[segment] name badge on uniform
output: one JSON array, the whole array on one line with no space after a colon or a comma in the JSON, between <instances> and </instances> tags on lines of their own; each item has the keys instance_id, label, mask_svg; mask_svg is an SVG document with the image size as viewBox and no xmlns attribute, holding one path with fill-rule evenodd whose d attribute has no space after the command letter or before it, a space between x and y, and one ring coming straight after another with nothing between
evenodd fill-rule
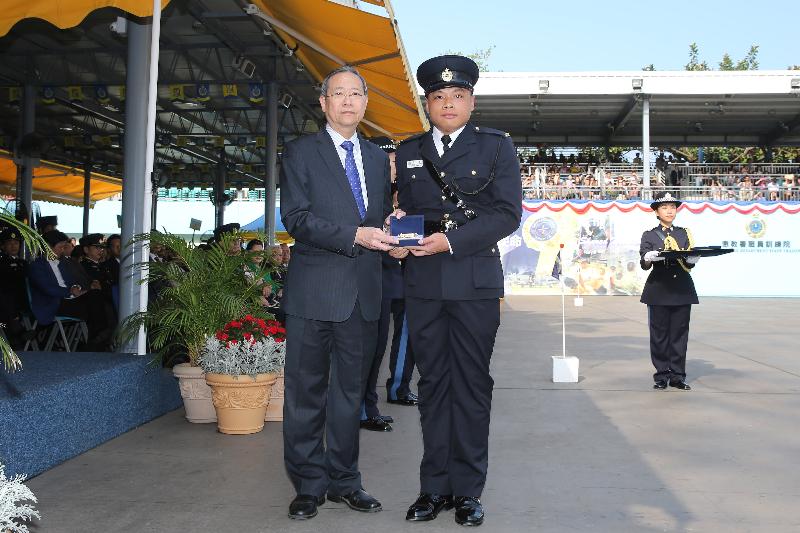
<instances>
[{"instance_id":1,"label":"name badge on uniform","mask_svg":"<svg viewBox=\"0 0 800 533\"><path fill-rule=\"evenodd\" d=\"M407 161L407 167L408 169L415 168L419 168L423 167L423 162L420 158L419 160L411 160Z\"/></svg>"}]
</instances>

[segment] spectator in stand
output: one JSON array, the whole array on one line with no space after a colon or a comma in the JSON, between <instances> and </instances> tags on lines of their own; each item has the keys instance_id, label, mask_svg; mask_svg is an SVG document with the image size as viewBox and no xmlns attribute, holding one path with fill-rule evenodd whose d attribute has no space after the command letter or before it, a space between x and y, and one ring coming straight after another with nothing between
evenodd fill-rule
<instances>
[{"instance_id":1,"label":"spectator in stand","mask_svg":"<svg viewBox=\"0 0 800 533\"><path fill-rule=\"evenodd\" d=\"M57 216L44 216L38 218L36 222L37 230L41 235L47 232L57 229L58 221Z\"/></svg>"},{"instance_id":2,"label":"spectator in stand","mask_svg":"<svg viewBox=\"0 0 800 533\"><path fill-rule=\"evenodd\" d=\"M97 291L101 294L108 326L115 327L117 322L117 314L113 288L115 281L111 272L106 265L107 245L103 234L95 233L81 238L80 243L83 254L80 263L90 281L90 290Z\"/></svg>"},{"instance_id":3,"label":"spectator in stand","mask_svg":"<svg viewBox=\"0 0 800 533\"><path fill-rule=\"evenodd\" d=\"M56 230L51 230L42 236L58 259L50 259L44 254L31 263L29 273L31 292L31 308L40 325L51 325L57 316L73 317L85 321L88 327L89 338L86 348L90 351L106 351L113 329L106 315L100 292L88 290L88 286L79 285L73 276L73 271L65 266L69 263L63 262L69 243L69 238L64 234Z\"/></svg>"},{"instance_id":4,"label":"spectator in stand","mask_svg":"<svg viewBox=\"0 0 800 533\"><path fill-rule=\"evenodd\" d=\"M779 188L776 183L774 177L768 181L767 187L768 197L769 201L779 201Z\"/></svg>"},{"instance_id":5,"label":"spectator in stand","mask_svg":"<svg viewBox=\"0 0 800 533\"><path fill-rule=\"evenodd\" d=\"M105 268L110 272L112 285L118 285L119 281L120 270L121 236L118 234L111 234L107 240L107 257L104 263Z\"/></svg>"}]
</instances>

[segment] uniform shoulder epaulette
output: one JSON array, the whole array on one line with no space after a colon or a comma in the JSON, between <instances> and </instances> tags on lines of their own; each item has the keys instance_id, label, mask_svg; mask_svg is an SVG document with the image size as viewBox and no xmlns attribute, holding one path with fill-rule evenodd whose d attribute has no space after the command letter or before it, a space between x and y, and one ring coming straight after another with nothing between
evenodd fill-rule
<instances>
[{"instance_id":1,"label":"uniform shoulder epaulette","mask_svg":"<svg viewBox=\"0 0 800 533\"><path fill-rule=\"evenodd\" d=\"M477 126L473 126L473 130L477 133L482 133L495 135L503 137L510 137L509 133L504 131L491 128Z\"/></svg>"},{"instance_id":2,"label":"uniform shoulder epaulette","mask_svg":"<svg viewBox=\"0 0 800 533\"><path fill-rule=\"evenodd\" d=\"M401 140L399 144L401 145L420 138L426 134L428 132L424 132L406 138L406 139Z\"/></svg>"}]
</instances>

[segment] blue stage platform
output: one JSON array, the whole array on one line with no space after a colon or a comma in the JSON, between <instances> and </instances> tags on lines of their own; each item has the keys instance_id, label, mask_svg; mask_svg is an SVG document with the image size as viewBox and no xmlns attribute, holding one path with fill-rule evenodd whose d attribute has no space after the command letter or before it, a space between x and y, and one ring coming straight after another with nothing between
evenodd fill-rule
<instances>
[{"instance_id":1,"label":"blue stage platform","mask_svg":"<svg viewBox=\"0 0 800 533\"><path fill-rule=\"evenodd\" d=\"M22 473L33 476L176 408L182 405L179 389L171 371L149 366L150 357L126 354L75 352L23 352L20 356L23 363L23 370L13 374L0 373L0 462L5 463L7 476Z\"/></svg>"}]
</instances>

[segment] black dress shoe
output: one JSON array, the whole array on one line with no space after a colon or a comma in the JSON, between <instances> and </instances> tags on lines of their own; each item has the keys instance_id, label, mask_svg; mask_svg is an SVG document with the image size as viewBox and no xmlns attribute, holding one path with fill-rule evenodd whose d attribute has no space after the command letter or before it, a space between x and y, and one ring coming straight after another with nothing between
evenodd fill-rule
<instances>
[{"instance_id":1,"label":"black dress shoe","mask_svg":"<svg viewBox=\"0 0 800 533\"><path fill-rule=\"evenodd\" d=\"M448 510L453 508L453 501L451 495L442 495L427 493L421 493L415 502L409 508L406 516L406 520L411 521L427 521L434 520L442 509Z\"/></svg>"},{"instance_id":2,"label":"black dress shoe","mask_svg":"<svg viewBox=\"0 0 800 533\"><path fill-rule=\"evenodd\" d=\"M484 512L479 498L475 497L455 497L455 519L456 523L466 526L478 526L482 524L484 519Z\"/></svg>"},{"instance_id":3,"label":"black dress shoe","mask_svg":"<svg viewBox=\"0 0 800 533\"><path fill-rule=\"evenodd\" d=\"M378 417L372 418L365 420L360 420L360 428L371 431L384 432L389 432L393 430L392 426L386 421L382 417Z\"/></svg>"},{"instance_id":4,"label":"black dress shoe","mask_svg":"<svg viewBox=\"0 0 800 533\"><path fill-rule=\"evenodd\" d=\"M389 423L393 423L394 421L393 417L389 415L380 415L380 418L384 420L385 422Z\"/></svg>"},{"instance_id":5,"label":"black dress shoe","mask_svg":"<svg viewBox=\"0 0 800 533\"><path fill-rule=\"evenodd\" d=\"M360 489L344 495L335 495L328 493L327 498L331 501L337 503L345 502L351 509L363 512L376 512L381 511L382 507L379 501L377 500L362 489Z\"/></svg>"},{"instance_id":6,"label":"black dress shoe","mask_svg":"<svg viewBox=\"0 0 800 533\"><path fill-rule=\"evenodd\" d=\"M662 390L666 389L667 385L667 381L665 380L659 380L654 382L653 388L657 390Z\"/></svg>"},{"instance_id":7,"label":"black dress shoe","mask_svg":"<svg viewBox=\"0 0 800 533\"><path fill-rule=\"evenodd\" d=\"M685 381L679 380L672 380L669 382L669 386L672 387L682 390L688 391L692 389L691 388Z\"/></svg>"},{"instance_id":8,"label":"black dress shoe","mask_svg":"<svg viewBox=\"0 0 800 533\"><path fill-rule=\"evenodd\" d=\"M407 395L398 397L397 399L387 399L387 402L391 404L395 404L407 406L414 406L419 404L419 399L417 395L413 393L409 392Z\"/></svg>"},{"instance_id":9,"label":"black dress shoe","mask_svg":"<svg viewBox=\"0 0 800 533\"><path fill-rule=\"evenodd\" d=\"M289 518L300 520L310 519L316 516L318 512L317 507L323 504L325 500L323 496L318 497L311 495L297 495L290 505L289 510Z\"/></svg>"}]
</instances>

